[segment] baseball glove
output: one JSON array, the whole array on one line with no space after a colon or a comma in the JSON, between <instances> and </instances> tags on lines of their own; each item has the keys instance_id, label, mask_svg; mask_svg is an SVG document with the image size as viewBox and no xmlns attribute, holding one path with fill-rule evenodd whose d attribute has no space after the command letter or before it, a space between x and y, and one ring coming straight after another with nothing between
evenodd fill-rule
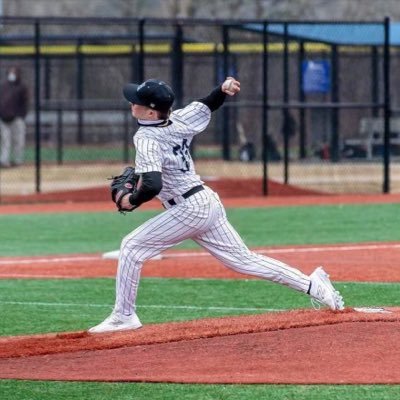
<instances>
[{"instance_id":1,"label":"baseball glove","mask_svg":"<svg viewBox=\"0 0 400 400\"><path fill-rule=\"evenodd\" d=\"M112 201L116 204L118 211L122 213L133 211L134 207L128 209L121 207L121 201L124 196L129 193L133 193L137 188L138 183L140 176L135 173L135 168L129 166L125 168L121 175L115 176L109 179L113 180L110 185Z\"/></svg>"}]
</instances>

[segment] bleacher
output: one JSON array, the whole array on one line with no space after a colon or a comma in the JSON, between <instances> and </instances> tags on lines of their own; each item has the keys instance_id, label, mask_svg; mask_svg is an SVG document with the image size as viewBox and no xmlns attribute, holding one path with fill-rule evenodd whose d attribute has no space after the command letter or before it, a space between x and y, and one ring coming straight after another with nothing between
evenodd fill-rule
<instances>
[{"instance_id":1,"label":"bleacher","mask_svg":"<svg viewBox=\"0 0 400 400\"><path fill-rule=\"evenodd\" d=\"M383 153L384 141L384 117L366 117L361 119L359 125L359 136L352 138L344 139L344 154L350 157L364 157L369 160L370 160L376 157L381 157ZM390 119L390 153L393 155L400 155L400 117L394 117Z\"/></svg>"}]
</instances>

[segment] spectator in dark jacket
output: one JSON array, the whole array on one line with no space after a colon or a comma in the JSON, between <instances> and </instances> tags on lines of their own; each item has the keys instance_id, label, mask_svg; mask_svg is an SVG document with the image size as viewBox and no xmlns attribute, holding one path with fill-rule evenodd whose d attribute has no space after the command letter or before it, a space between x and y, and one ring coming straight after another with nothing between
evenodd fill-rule
<instances>
[{"instance_id":1,"label":"spectator in dark jacket","mask_svg":"<svg viewBox=\"0 0 400 400\"><path fill-rule=\"evenodd\" d=\"M24 157L26 129L25 119L28 109L28 89L22 81L19 68L17 67L10 67L7 73L7 80L0 86L0 136L1 140L0 163L1 167L8 167L12 165L19 165L23 163Z\"/></svg>"}]
</instances>

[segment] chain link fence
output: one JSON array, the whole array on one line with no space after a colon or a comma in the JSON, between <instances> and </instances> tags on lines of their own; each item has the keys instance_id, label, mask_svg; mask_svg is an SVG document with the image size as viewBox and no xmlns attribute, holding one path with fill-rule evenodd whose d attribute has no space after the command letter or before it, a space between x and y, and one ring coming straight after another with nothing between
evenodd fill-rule
<instances>
[{"instance_id":1,"label":"chain link fence","mask_svg":"<svg viewBox=\"0 0 400 400\"><path fill-rule=\"evenodd\" d=\"M207 181L230 179L248 180L257 185L257 194L273 194L268 182L326 193L372 193L400 191L400 130L397 126L399 87L397 69L399 58L396 44L389 45L387 31L388 21L364 23L258 21L48 18L36 19L3 17L0 32L0 77L3 81L9 66L19 65L30 93L30 109L27 119L27 135L24 165L0 169L0 201L6 201L9 196L65 191L106 187L108 177L134 161L132 137L136 127L121 91L124 84L154 77L168 81L176 92L175 109L205 95L228 75L237 76L243 86L240 95L228 100L214 116L206 132L195 138L192 150L198 172ZM360 29L369 32L368 41L357 35ZM241 189L241 195L255 193ZM391 114L390 129L385 125ZM389 73L389 56L393 73Z\"/></svg>"}]
</instances>

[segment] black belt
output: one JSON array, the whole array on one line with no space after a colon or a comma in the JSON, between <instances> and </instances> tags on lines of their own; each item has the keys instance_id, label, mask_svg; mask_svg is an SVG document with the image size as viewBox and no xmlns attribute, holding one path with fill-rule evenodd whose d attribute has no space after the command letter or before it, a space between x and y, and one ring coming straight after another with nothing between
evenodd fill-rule
<instances>
[{"instance_id":1,"label":"black belt","mask_svg":"<svg viewBox=\"0 0 400 400\"><path fill-rule=\"evenodd\" d=\"M181 195L184 199L186 199L198 192L204 190L204 186L200 185L199 185L192 188L188 191ZM173 206L177 204L173 198L167 201L171 206Z\"/></svg>"}]
</instances>

